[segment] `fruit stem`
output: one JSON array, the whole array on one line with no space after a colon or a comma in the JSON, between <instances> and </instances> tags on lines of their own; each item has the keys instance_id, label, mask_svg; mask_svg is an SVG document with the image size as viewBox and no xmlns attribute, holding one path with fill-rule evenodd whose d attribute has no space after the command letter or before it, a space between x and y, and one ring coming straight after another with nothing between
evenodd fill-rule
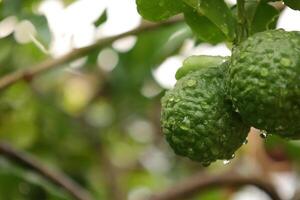
<instances>
[{"instance_id":1,"label":"fruit stem","mask_svg":"<svg viewBox=\"0 0 300 200\"><path fill-rule=\"evenodd\" d=\"M244 40L248 37L248 34L247 23L245 15L245 0L237 0L237 9L238 21L236 33L237 34L237 38L236 43L238 44Z\"/></svg>"}]
</instances>

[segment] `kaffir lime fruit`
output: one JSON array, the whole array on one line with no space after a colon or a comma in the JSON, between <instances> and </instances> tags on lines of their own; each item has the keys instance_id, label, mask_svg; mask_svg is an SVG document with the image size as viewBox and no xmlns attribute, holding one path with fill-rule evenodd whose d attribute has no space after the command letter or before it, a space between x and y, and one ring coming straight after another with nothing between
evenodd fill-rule
<instances>
[{"instance_id":1,"label":"kaffir lime fruit","mask_svg":"<svg viewBox=\"0 0 300 200\"><path fill-rule=\"evenodd\" d=\"M249 127L244 124L238 114L234 111L231 103L226 97L224 85L224 71L223 67L209 67L207 68L202 68L196 71L189 73L177 82L174 89L168 91L162 99L162 114L161 118L162 128L168 142L173 149L178 155L185 156L193 160L198 161L205 166L218 159L227 160L232 158L235 152L243 143L246 139Z\"/></svg>"},{"instance_id":2,"label":"kaffir lime fruit","mask_svg":"<svg viewBox=\"0 0 300 200\"><path fill-rule=\"evenodd\" d=\"M229 71L228 91L234 105L241 115L244 121L250 125L263 130L286 137L296 138L300 136L300 32L287 32L283 30L272 30L255 34L247 39L234 49L231 60Z\"/></svg>"}]
</instances>

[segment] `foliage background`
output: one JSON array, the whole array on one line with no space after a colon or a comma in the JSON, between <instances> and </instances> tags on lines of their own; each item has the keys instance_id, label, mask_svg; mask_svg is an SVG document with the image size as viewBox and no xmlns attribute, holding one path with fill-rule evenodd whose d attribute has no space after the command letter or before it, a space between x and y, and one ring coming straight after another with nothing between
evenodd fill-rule
<instances>
[{"instance_id":1,"label":"foliage background","mask_svg":"<svg viewBox=\"0 0 300 200\"><path fill-rule=\"evenodd\" d=\"M59 169L90 191L95 199L136 200L170 187L181 180L198 172L219 173L232 168L246 175L269 176L286 200L297 194L300 144L296 141L289 142L276 138L261 139L254 128L249 136L248 142L230 163L221 161L214 164L208 168L203 168L198 164L174 155L166 143L160 131L160 99L166 89L171 87L175 81L174 75L181 62L186 56L194 54L207 54L230 55L230 44L224 41L233 37L229 27L228 35L224 35L224 28L212 25L207 18L196 15L190 8L186 8L185 15L190 28L183 22L127 38L103 49L96 49L87 55L34 78L31 82L23 80L0 92L0 139L15 147L33 155L51 169ZM83 47L91 44L97 39L126 31L148 22L142 20L138 17L134 0L116 0L102 4L96 1L49 0L45 1L0 0L0 75L3 76L16 70L30 68L50 57L56 58L76 48ZM0 199L7 200L68 200L72 198L64 191L30 170L27 170L0 156ZM264 193L252 187L245 187L237 193L231 189L216 189L202 192L191 199L269 199ZM279 11L268 3L261 3L254 13L252 23L252 33L262 31L267 28L276 27ZM291 27L300 14L286 7L284 18L279 18L279 27L296 29L300 30L300 27ZM198 24L202 24L204 28L199 28ZM235 13L235 6L230 9ZM291 16L298 16L291 21ZM217 16L214 12L209 16ZM130 9L124 5L131 5Z\"/></svg>"}]
</instances>

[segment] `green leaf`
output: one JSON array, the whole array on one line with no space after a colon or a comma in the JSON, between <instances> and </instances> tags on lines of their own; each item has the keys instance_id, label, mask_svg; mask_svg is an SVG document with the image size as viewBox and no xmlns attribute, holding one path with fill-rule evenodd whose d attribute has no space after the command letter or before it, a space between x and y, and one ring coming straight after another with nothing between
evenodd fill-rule
<instances>
[{"instance_id":1,"label":"green leaf","mask_svg":"<svg viewBox=\"0 0 300 200\"><path fill-rule=\"evenodd\" d=\"M211 43L212 44L216 44L225 40L226 37L218 27L214 24L206 17L200 14L196 11L190 8L186 8L184 14L186 22L191 28L192 30L199 39L205 42Z\"/></svg>"},{"instance_id":2,"label":"green leaf","mask_svg":"<svg viewBox=\"0 0 300 200\"><path fill-rule=\"evenodd\" d=\"M144 18L151 21L161 21L167 19L172 16L173 16L182 12L183 6L183 4L181 0L136 0L137 8L140 15Z\"/></svg>"},{"instance_id":3,"label":"green leaf","mask_svg":"<svg viewBox=\"0 0 300 200\"><path fill-rule=\"evenodd\" d=\"M231 12L231 11L223 0L200 0L202 1L194 0L183 0L184 2L198 12L206 17L220 29L226 36L229 41L233 41L235 32L235 20Z\"/></svg>"},{"instance_id":4,"label":"green leaf","mask_svg":"<svg viewBox=\"0 0 300 200\"><path fill-rule=\"evenodd\" d=\"M35 102L29 89L26 84L19 83L10 88L2 93L1 92L0 109L0 139L9 141L15 145L21 147L28 147L33 144L36 138L37 134L35 121L36 117L36 107Z\"/></svg>"},{"instance_id":5,"label":"green leaf","mask_svg":"<svg viewBox=\"0 0 300 200\"><path fill-rule=\"evenodd\" d=\"M284 0L284 4L291 8L295 10L300 10L300 1L298 0Z\"/></svg>"},{"instance_id":6,"label":"green leaf","mask_svg":"<svg viewBox=\"0 0 300 200\"><path fill-rule=\"evenodd\" d=\"M166 43L159 48L157 52L156 50L156 55L154 56L155 64L159 64L160 63L168 57L178 52L178 51L182 46L185 40L193 37L193 34L191 30L187 25L183 24L182 23L182 28L181 28L172 34Z\"/></svg>"},{"instance_id":7,"label":"green leaf","mask_svg":"<svg viewBox=\"0 0 300 200\"><path fill-rule=\"evenodd\" d=\"M250 28L250 33L253 34L257 32L266 31L264 30L274 29L276 28L276 24L280 13L277 9L270 5L266 3L259 3L259 4L256 9L255 15L253 17Z\"/></svg>"},{"instance_id":8,"label":"green leaf","mask_svg":"<svg viewBox=\"0 0 300 200\"><path fill-rule=\"evenodd\" d=\"M49 30L48 22L45 16L41 15L30 15L26 16L25 14L24 18L29 20L35 27L37 31L38 35L37 34L37 39L43 43L44 45L48 45L50 43L51 39L50 28Z\"/></svg>"},{"instance_id":9,"label":"green leaf","mask_svg":"<svg viewBox=\"0 0 300 200\"><path fill-rule=\"evenodd\" d=\"M2 0L2 2L0 1L1 8L0 12L0 16L4 18L5 17L13 15L19 17L20 17L24 14L32 14L34 9L37 8L40 3L40 1L30 0L23 1L21 0Z\"/></svg>"},{"instance_id":10,"label":"green leaf","mask_svg":"<svg viewBox=\"0 0 300 200\"><path fill-rule=\"evenodd\" d=\"M179 68L175 75L177 80L178 80L187 74L201 68L211 67L215 67L218 66L223 63L226 59L226 57L216 56L211 56L201 55L199 56L191 56L184 60L183 65L181 68Z\"/></svg>"},{"instance_id":11,"label":"green leaf","mask_svg":"<svg viewBox=\"0 0 300 200\"><path fill-rule=\"evenodd\" d=\"M94 22L94 25L98 27L99 26L105 22L107 21L107 10L105 10L97 20L97 21Z\"/></svg>"}]
</instances>

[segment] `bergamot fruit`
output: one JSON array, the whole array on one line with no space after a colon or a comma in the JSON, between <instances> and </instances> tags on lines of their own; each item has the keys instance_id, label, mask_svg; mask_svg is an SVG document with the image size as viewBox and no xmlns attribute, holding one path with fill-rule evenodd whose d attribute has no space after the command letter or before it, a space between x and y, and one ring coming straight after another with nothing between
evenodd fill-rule
<instances>
[{"instance_id":1,"label":"bergamot fruit","mask_svg":"<svg viewBox=\"0 0 300 200\"><path fill-rule=\"evenodd\" d=\"M229 93L234 105L241 115L244 121L256 128L264 130L271 133L276 133L282 136L294 138L300 136L300 36L299 32L287 32L283 30L272 30L255 34L247 39L233 50L229 72L229 79L228 83Z\"/></svg>"},{"instance_id":2,"label":"bergamot fruit","mask_svg":"<svg viewBox=\"0 0 300 200\"><path fill-rule=\"evenodd\" d=\"M162 128L168 142L176 154L187 157L191 159L199 162L206 166L219 159L224 160L228 160L232 158L235 152L243 143L246 139L249 127L244 124L238 114L234 111L231 103L226 97L224 85L224 71L223 67L210 67L199 69L188 74L180 79L172 90L167 91L165 95L162 99L162 114L161 118Z\"/></svg>"}]
</instances>

